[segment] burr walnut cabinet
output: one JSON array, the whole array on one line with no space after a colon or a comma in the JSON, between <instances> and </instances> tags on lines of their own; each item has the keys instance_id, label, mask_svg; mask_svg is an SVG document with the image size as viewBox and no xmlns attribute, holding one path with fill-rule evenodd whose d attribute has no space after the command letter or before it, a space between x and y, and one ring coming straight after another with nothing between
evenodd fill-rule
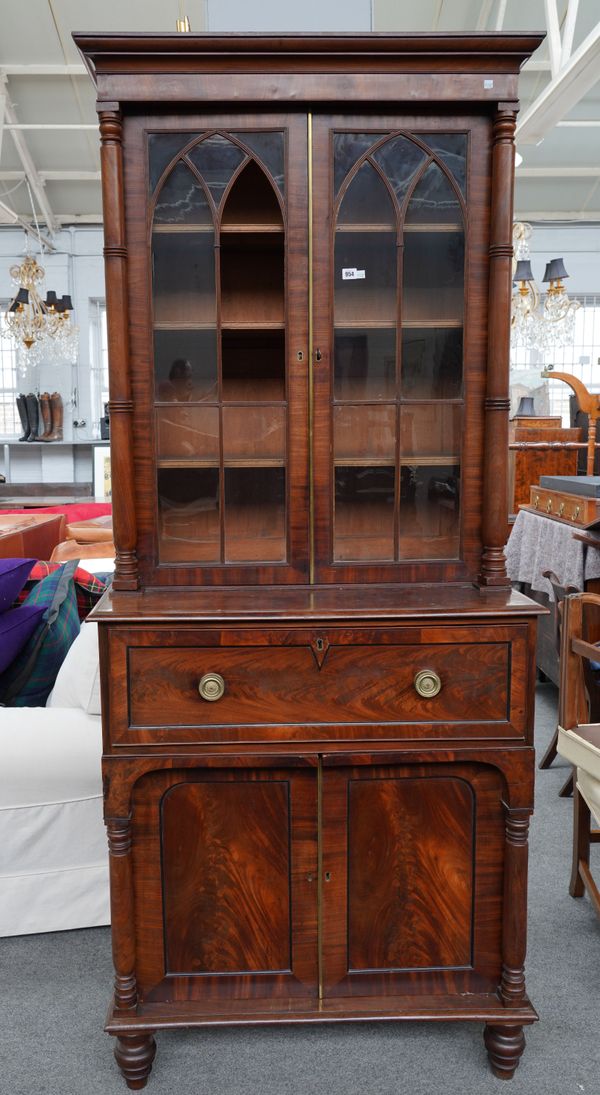
<instances>
[{"instance_id":1,"label":"burr walnut cabinet","mask_svg":"<svg viewBox=\"0 0 600 1095\"><path fill-rule=\"evenodd\" d=\"M527 833L533 782L532 728L536 605L509 589L503 553L507 514L508 364L513 158L518 70L541 40L539 35L321 36L75 35L98 88L105 228L116 566L113 588L98 609L103 689L105 809L110 851L115 988L107 1022L128 1087L142 1088L151 1070L156 1029L181 1026L356 1020L469 1020L481 1023L495 1074L510 1078L524 1048L523 1028L537 1017L525 991Z\"/></svg>"}]
</instances>

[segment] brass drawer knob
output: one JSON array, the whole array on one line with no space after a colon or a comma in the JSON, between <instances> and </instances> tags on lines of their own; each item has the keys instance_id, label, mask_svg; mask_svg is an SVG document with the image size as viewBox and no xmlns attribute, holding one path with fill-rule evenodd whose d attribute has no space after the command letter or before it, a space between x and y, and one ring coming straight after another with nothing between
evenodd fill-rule
<instances>
[{"instance_id":1,"label":"brass drawer knob","mask_svg":"<svg viewBox=\"0 0 600 1095\"><path fill-rule=\"evenodd\" d=\"M203 675L199 682L198 686L199 694L204 700L212 702L219 700L223 696L225 689L225 682L223 677L217 673L208 673Z\"/></svg>"},{"instance_id":2,"label":"brass drawer knob","mask_svg":"<svg viewBox=\"0 0 600 1095\"><path fill-rule=\"evenodd\" d=\"M414 682L414 686L419 696L423 698L433 698L440 692L442 685L439 675L434 670L422 670L415 675Z\"/></svg>"}]
</instances>

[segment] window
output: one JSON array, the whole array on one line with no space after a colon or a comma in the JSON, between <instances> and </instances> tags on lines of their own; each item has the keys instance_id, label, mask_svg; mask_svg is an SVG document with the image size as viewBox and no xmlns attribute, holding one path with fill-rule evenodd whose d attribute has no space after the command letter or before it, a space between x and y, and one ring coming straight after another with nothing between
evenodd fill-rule
<instances>
[{"instance_id":1,"label":"window","mask_svg":"<svg viewBox=\"0 0 600 1095\"><path fill-rule=\"evenodd\" d=\"M6 337L6 324L4 313L8 302L0 302L0 436L9 438L16 437L20 434L20 422L16 402L16 398L19 393L17 373L17 353L13 342Z\"/></svg>"},{"instance_id":2,"label":"window","mask_svg":"<svg viewBox=\"0 0 600 1095\"><path fill-rule=\"evenodd\" d=\"M549 407L546 413L562 416L564 426L570 426L570 398L573 394L572 389L562 381L544 381L540 376L543 367L552 365L555 371L568 373L580 379L591 392L600 392L600 295L577 296L582 306L576 313L573 340L565 347L542 353L519 346L513 349L511 357L511 383L519 383L522 379L524 384L534 389L548 383Z\"/></svg>"},{"instance_id":3,"label":"window","mask_svg":"<svg viewBox=\"0 0 600 1095\"><path fill-rule=\"evenodd\" d=\"M90 300L90 352L91 374L90 380L91 394L92 420L96 424L104 415L104 406L108 401L109 397L108 376L108 351L106 305L103 300Z\"/></svg>"}]
</instances>

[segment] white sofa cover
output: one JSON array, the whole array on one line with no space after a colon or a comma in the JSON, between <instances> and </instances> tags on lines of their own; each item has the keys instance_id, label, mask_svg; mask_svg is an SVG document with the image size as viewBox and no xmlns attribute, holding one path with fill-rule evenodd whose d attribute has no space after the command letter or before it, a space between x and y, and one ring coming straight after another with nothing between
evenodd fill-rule
<instances>
[{"instance_id":1,"label":"white sofa cover","mask_svg":"<svg viewBox=\"0 0 600 1095\"><path fill-rule=\"evenodd\" d=\"M62 667L53 692L45 708L0 708L0 936L19 935L109 924L108 855L102 813L101 754L102 748L97 679L97 624L84 624Z\"/></svg>"}]
</instances>

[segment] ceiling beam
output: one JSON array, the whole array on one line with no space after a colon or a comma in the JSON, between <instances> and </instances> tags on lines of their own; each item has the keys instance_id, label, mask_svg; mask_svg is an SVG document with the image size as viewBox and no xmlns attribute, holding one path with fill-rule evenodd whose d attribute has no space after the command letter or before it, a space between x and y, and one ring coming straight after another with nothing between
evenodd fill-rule
<instances>
[{"instance_id":1,"label":"ceiling beam","mask_svg":"<svg viewBox=\"0 0 600 1095\"><path fill-rule=\"evenodd\" d=\"M579 0L568 0L568 5L562 37L562 45L560 63L561 69L567 63L571 55L575 28L578 12Z\"/></svg>"},{"instance_id":2,"label":"ceiling beam","mask_svg":"<svg viewBox=\"0 0 600 1095\"><path fill-rule=\"evenodd\" d=\"M562 47L557 6L557 0L544 0L548 44L552 76L555 77L559 71Z\"/></svg>"},{"instance_id":3,"label":"ceiling beam","mask_svg":"<svg viewBox=\"0 0 600 1095\"><path fill-rule=\"evenodd\" d=\"M507 0L499 0L498 10L496 16L495 24L494 28L496 32L502 31L505 17L507 4Z\"/></svg>"},{"instance_id":4,"label":"ceiling beam","mask_svg":"<svg viewBox=\"0 0 600 1095\"><path fill-rule=\"evenodd\" d=\"M537 144L575 106L600 78L600 21L579 46L563 69L555 76L524 113L517 127L516 138L518 144Z\"/></svg>"},{"instance_id":5,"label":"ceiling beam","mask_svg":"<svg viewBox=\"0 0 600 1095\"><path fill-rule=\"evenodd\" d=\"M44 183L40 178L25 139L21 132L13 128L18 122L14 108L7 97L5 107L6 128L11 132L13 140L27 178L29 185L38 204L41 216L51 234L56 231L57 223L44 190Z\"/></svg>"},{"instance_id":6,"label":"ceiling beam","mask_svg":"<svg viewBox=\"0 0 600 1095\"><path fill-rule=\"evenodd\" d=\"M98 124L78 123L23 123L15 122L4 125L7 130L16 132L23 131L34 130L38 131L43 130L71 130L75 131L88 130L98 130Z\"/></svg>"},{"instance_id":7,"label":"ceiling beam","mask_svg":"<svg viewBox=\"0 0 600 1095\"><path fill-rule=\"evenodd\" d=\"M600 164L596 166L547 166L533 167L521 166L517 168L515 173L517 178L577 178L600 177Z\"/></svg>"},{"instance_id":8,"label":"ceiling beam","mask_svg":"<svg viewBox=\"0 0 600 1095\"><path fill-rule=\"evenodd\" d=\"M5 123L6 89L7 78L0 71L0 159L1 155L3 134Z\"/></svg>"},{"instance_id":9,"label":"ceiling beam","mask_svg":"<svg viewBox=\"0 0 600 1095\"><path fill-rule=\"evenodd\" d=\"M42 181L66 181L101 182L101 171L71 170L48 170L38 169L38 175ZM0 181L8 182L11 181L22 181L25 177L25 172L17 170L0 170Z\"/></svg>"}]
</instances>

